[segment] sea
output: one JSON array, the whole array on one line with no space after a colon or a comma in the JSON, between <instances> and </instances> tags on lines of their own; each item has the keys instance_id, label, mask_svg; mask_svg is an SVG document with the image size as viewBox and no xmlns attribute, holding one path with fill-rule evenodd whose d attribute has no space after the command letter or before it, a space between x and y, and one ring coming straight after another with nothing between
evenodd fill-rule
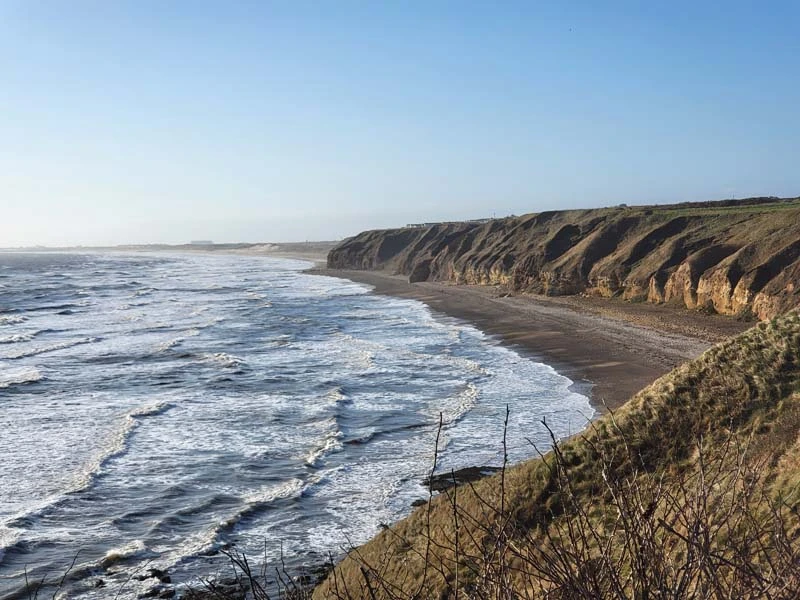
<instances>
[{"instance_id":1,"label":"sea","mask_svg":"<svg viewBox=\"0 0 800 600\"><path fill-rule=\"evenodd\" d=\"M30 598L24 585L42 585L39 598L138 598L160 583L144 576L153 568L167 572L178 597L188 587L231 571L221 550L244 552L254 564L283 564L288 571L324 563L411 512L414 501L429 497L423 481L431 470L439 434L437 474L466 467L502 466L504 422L508 406L507 444L509 462L523 461L550 447L545 421L558 437L581 431L594 414L588 399L567 378L466 323L433 312L420 302L371 294L369 286L305 272L312 264L305 261L221 254L0 252L0 598Z\"/></svg>"}]
</instances>

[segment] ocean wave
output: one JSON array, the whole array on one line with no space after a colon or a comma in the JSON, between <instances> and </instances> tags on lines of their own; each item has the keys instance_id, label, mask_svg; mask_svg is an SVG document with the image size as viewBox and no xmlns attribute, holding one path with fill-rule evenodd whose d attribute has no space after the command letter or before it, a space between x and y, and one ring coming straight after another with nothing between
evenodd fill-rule
<instances>
[{"instance_id":1,"label":"ocean wave","mask_svg":"<svg viewBox=\"0 0 800 600\"><path fill-rule=\"evenodd\" d=\"M156 346L156 352L160 353L165 352L179 345L189 337L195 337L200 334L200 330L195 328L184 332L179 336L170 340L168 340Z\"/></svg>"},{"instance_id":2,"label":"ocean wave","mask_svg":"<svg viewBox=\"0 0 800 600\"><path fill-rule=\"evenodd\" d=\"M0 326L4 326L8 325L19 324L24 322L28 320L28 318L24 316L18 315L0 315Z\"/></svg>"},{"instance_id":3,"label":"ocean wave","mask_svg":"<svg viewBox=\"0 0 800 600\"><path fill-rule=\"evenodd\" d=\"M244 519L268 507L278 500L300 498L306 489L319 480L311 479L308 483L296 477L282 483L266 486L242 497L243 506L232 514L221 520L214 526L203 532L199 532L188 539L171 553L161 558L158 562L162 568L171 569L185 561L198 557L213 555L226 545L221 539Z\"/></svg>"},{"instance_id":4,"label":"ocean wave","mask_svg":"<svg viewBox=\"0 0 800 600\"><path fill-rule=\"evenodd\" d=\"M19 334L15 334L8 336L0 337L0 344L8 344L24 342L31 341L35 336L39 332L28 332L30 333Z\"/></svg>"},{"instance_id":5,"label":"ocean wave","mask_svg":"<svg viewBox=\"0 0 800 600\"><path fill-rule=\"evenodd\" d=\"M321 443L316 447L308 452L304 457L306 465L310 467L317 467L321 459L343 448L342 439L344 433L337 429L326 434Z\"/></svg>"},{"instance_id":6,"label":"ocean wave","mask_svg":"<svg viewBox=\"0 0 800 600\"><path fill-rule=\"evenodd\" d=\"M204 361L214 363L224 368L238 368L246 365L246 361L243 359L227 353L222 352L218 353L205 353L200 356Z\"/></svg>"},{"instance_id":7,"label":"ocean wave","mask_svg":"<svg viewBox=\"0 0 800 600\"><path fill-rule=\"evenodd\" d=\"M37 367L31 367L7 368L0 362L0 389L8 388L17 385L29 384L41 381L44 377Z\"/></svg>"},{"instance_id":8,"label":"ocean wave","mask_svg":"<svg viewBox=\"0 0 800 600\"><path fill-rule=\"evenodd\" d=\"M6 554L6 553L15 548L20 540L21 534L20 530L9 527L5 524L0 524L0 563L1 565Z\"/></svg>"},{"instance_id":9,"label":"ocean wave","mask_svg":"<svg viewBox=\"0 0 800 600\"><path fill-rule=\"evenodd\" d=\"M335 336L343 340L342 347L348 350L353 358L349 363L354 367L366 370L374 369L376 366L375 359L378 353L385 350L385 346L379 343L365 340L356 337L350 334L336 332Z\"/></svg>"},{"instance_id":10,"label":"ocean wave","mask_svg":"<svg viewBox=\"0 0 800 600\"><path fill-rule=\"evenodd\" d=\"M105 467L110 461L124 454L128 450L130 437L134 431L140 424L142 418L157 416L162 414L174 407L174 404L167 402L160 402L150 405L145 405L128 412L122 420L121 426L112 435L108 443L95 457L88 461L82 472L77 475L65 493L72 494L88 489L98 477L102 474Z\"/></svg>"},{"instance_id":11,"label":"ocean wave","mask_svg":"<svg viewBox=\"0 0 800 600\"><path fill-rule=\"evenodd\" d=\"M86 301L83 302L59 304L55 305L44 305L32 307L25 309L30 312L55 311L62 311L57 314L63 314L63 311L69 310L77 308L84 308L90 304Z\"/></svg>"},{"instance_id":12,"label":"ocean wave","mask_svg":"<svg viewBox=\"0 0 800 600\"><path fill-rule=\"evenodd\" d=\"M462 419L476 406L479 395L479 389L472 383L467 383L465 387L457 393L452 403L441 410L442 420L443 426L448 427L457 423Z\"/></svg>"},{"instance_id":13,"label":"ocean wave","mask_svg":"<svg viewBox=\"0 0 800 600\"><path fill-rule=\"evenodd\" d=\"M467 358L455 356L446 353L441 356L450 363L459 367L462 369L476 373L484 376L489 375L489 372L479 363L473 360Z\"/></svg>"},{"instance_id":14,"label":"ocean wave","mask_svg":"<svg viewBox=\"0 0 800 600\"><path fill-rule=\"evenodd\" d=\"M343 387L338 386L326 393L326 399L333 402L338 405L350 404L352 401L344 392Z\"/></svg>"},{"instance_id":15,"label":"ocean wave","mask_svg":"<svg viewBox=\"0 0 800 600\"><path fill-rule=\"evenodd\" d=\"M432 428L432 422L423 422L421 423L415 423L382 429L372 429L366 432L350 437L344 441L344 445L363 445L400 432L409 432L421 429Z\"/></svg>"},{"instance_id":16,"label":"ocean wave","mask_svg":"<svg viewBox=\"0 0 800 600\"><path fill-rule=\"evenodd\" d=\"M117 548L113 548L107 551L103 558L99 561L98 566L105 569L115 564L128 559L134 558L155 556L155 553L148 549L144 541L136 539Z\"/></svg>"},{"instance_id":17,"label":"ocean wave","mask_svg":"<svg viewBox=\"0 0 800 600\"><path fill-rule=\"evenodd\" d=\"M103 338L95 337L87 337L82 339L66 341L48 346L41 346L31 349L9 354L3 357L10 360L25 358L42 354L70 348L81 345L95 343L101 341Z\"/></svg>"}]
</instances>

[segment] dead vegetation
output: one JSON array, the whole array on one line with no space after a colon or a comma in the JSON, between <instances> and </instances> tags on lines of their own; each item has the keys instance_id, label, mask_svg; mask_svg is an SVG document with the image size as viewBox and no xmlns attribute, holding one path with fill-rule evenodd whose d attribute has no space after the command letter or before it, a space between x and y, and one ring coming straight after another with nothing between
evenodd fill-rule
<instances>
[{"instance_id":1,"label":"dead vegetation","mask_svg":"<svg viewBox=\"0 0 800 600\"><path fill-rule=\"evenodd\" d=\"M599 420L578 438L554 445L554 450L536 460L504 470L496 476L442 493L406 519L350 553L314 592L314 598L494 598L800 598L800 390L800 318L795 313L762 325L713 349L646 388L621 410Z\"/></svg>"}]
</instances>

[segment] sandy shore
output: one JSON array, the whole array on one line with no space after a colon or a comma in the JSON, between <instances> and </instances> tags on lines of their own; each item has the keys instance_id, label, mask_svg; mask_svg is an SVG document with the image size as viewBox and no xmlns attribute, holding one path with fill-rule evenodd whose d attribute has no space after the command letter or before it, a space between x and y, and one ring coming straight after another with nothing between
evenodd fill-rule
<instances>
[{"instance_id":1,"label":"sandy shore","mask_svg":"<svg viewBox=\"0 0 800 600\"><path fill-rule=\"evenodd\" d=\"M617 408L635 393L676 366L699 355L713 344L753 326L727 317L703 315L683 309L602 299L571 297L554 298L526 295L507 296L502 289L486 286L460 286L430 282L409 284L405 276L395 276L382 272L333 270L318 268L308 272L348 279L373 286L375 293L420 300L436 311L467 321L537 360L549 364L576 383L582 393L586 393L600 410Z\"/></svg>"}]
</instances>

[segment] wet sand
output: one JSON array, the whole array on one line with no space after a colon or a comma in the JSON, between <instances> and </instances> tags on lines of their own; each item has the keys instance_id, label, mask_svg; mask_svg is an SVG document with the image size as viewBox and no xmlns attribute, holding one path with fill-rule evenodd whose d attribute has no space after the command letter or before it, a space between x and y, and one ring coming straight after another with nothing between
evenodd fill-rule
<instances>
[{"instance_id":1,"label":"wet sand","mask_svg":"<svg viewBox=\"0 0 800 600\"><path fill-rule=\"evenodd\" d=\"M528 295L509 295L500 287L455 285L429 282L409 284L406 277L373 271L356 271L315 268L310 273L344 278L374 286L373 293L420 300L436 311L465 320L529 356L552 366L575 382L578 391L588 395L599 410L613 409L622 405L635 393L681 363L696 357L715 343L740 332L754 325L718 315L710 316L679 308L646 304L632 304L616 300L576 297L557 298Z\"/></svg>"}]
</instances>

